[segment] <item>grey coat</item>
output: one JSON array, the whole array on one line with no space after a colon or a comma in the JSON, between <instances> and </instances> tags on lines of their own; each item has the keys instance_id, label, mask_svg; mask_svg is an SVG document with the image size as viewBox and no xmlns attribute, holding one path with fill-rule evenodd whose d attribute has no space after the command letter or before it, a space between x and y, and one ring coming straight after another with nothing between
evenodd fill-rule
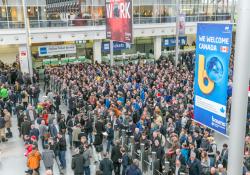
<instances>
[{"instance_id":1,"label":"grey coat","mask_svg":"<svg viewBox=\"0 0 250 175\"><path fill-rule=\"evenodd\" d=\"M84 151L83 154L84 162L83 166L86 167L90 166L91 151L90 149L89 149L88 149Z\"/></svg>"},{"instance_id":2,"label":"grey coat","mask_svg":"<svg viewBox=\"0 0 250 175\"><path fill-rule=\"evenodd\" d=\"M48 133L48 127L45 125L40 125L39 128L40 137L43 136Z\"/></svg>"},{"instance_id":3,"label":"grey coat","mask_svg":"<svg viewBox=\"0 0 250 175\"><path fill-rule=\"evenodd\" d=\"M55 156L53 151L51 150L44 150L42 153L42 158L45 168L53 168L54 160Z\"/></svg>"}]
</instances>

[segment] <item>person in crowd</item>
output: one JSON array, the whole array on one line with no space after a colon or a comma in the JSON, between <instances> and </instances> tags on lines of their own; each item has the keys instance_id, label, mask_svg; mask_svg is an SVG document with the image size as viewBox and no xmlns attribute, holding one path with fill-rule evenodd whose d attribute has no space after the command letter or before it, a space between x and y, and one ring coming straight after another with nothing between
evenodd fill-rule
<instances>
[{"instance_id":1,"label":"person in crowd","mask_svg":"<svg viewBox=\"0 0 250 175\"><path fill-rule=\"evenodd\" d=\"M53 172L53 167L54 163L55 155L53 150L50 150L50 145L48 144L49 145L45 145L45 148L42 153L41 157L43 161L45 169L48 170L52 170Z\"/></svg>"},{"instance_id":2,"label":"person in crowd","mask_svg":"<svg viewBox=\"0 0 250 175\"><path fill-rule=\"evenodd\" d=\"M196 158L196 154L192 152L190 156L190 158L188 162L189 174L190 175L200 175L202 174L202 170L200 161Z\"/></svg>"},{"instance_id":3,"label":"person in crowd","mask_svg":"<svg viewBox=\"0 0 250 175\"><path fill-rule=\"evenodd\" d=\"M81 126L79 123L73 127L72 130L72 140L75 148L79 147L80 146L80 142L79 137L78 137L81 132Z\"/></svg>"},{"instance_id":4,"label":"person in crowd","mask_svg":"<svg viewBox=\"0 0 250 175\"><path fill-rule=\"evenodd\" d=\"M39 139L39 134L40 136L39 131L39 130L40 129L36 128L35 124L33 124L32 123L31 128L29 136L31 137L34 136L38 139L37 140Z\"/></svg>"},{"instance_id":5,"label":"person in crowd","mask_svg":"<svg viewBox=\"0 0 250 175\"><path fill-rule=\"evenodd\" d=\"M74 172L74 175L83 175L84 173L84 167L83 169L84 161L84 157L81 153L80 155L80 151L77 147L77 149L75 149L75 155L72 156L72 158L71 167Z\"/></svg>"},{"instance_id":6,"label":"person in crowd","mask_svg":"<svg viewBox=\"0 0 250 175\"><path fill-rule=\"evenodd\" d=\"M132 164L127 168L125 175L142 175L142 173L139 167L139 160L135 159L134 159Z\"/></svg>"},{"instance_id":7,"label":"person in crowd","mask_svg":"<svg viewBox=\"0 0 250 175\"><path fill-rule=\"evenodd\" d=\"M45 125L45 120L42 120L40 125L39 126L39 131L42 144L43 150L45 147L45 145L49 137L48 128L46 124Z\"/></svg>"},{"instance_id":8,"label":"person in crowd","mask_svg":"<svg viewBox=\"0 0 250 175\"><path fill-rule=\"evenodd\" d=\"M56 119L54 119L52 123L52 124L49 125L49 129L51 137L56 138L58 133L59 133L59 127L58 127Z\"/></svg>"},{"instance_id":9,"label":"person in crowd","mask_svg":"<svg viewBox=\"0 0 250 175\"><path fill-rule=\"evenodd\" d=\"M209 173L210 167L210 159L206 151L202 151L201 156L201 162L202 174L206 175L207 174Z\"/></svg>"},{"instance_id":10,"label":"person in crowd","mask_svg":"<svg viewBox=\"0 0 250 175\"><path fill-rule=\"evenodd\" d=\"M114 131L110 122L109 124L108 122L107 127L107 131L106 129L107 135L107 148L106 152L109 153L110 149L111 148L109 147L114 145L113 141L114 139Z\"/></svg>"},{"instance_id":11,"label":"person in crowd","mask_svg":"<svg viewBox=\"0 0 250 175\"><path fill-rule=\"evenodd\" d=\"M84 162L83 166L84 172L85 175L91 175L90 166L90 160L92 156L90 155L92 154L90 148L88 144L84 144L84 148L83 153Z\"/></svg>"},{"instance_id":12,"label":"person in crowd","mask_svg":"<svg viewBox=\"0 0 250 175\"><path fill-rule=\"evenodd\" d=\"M130 160L131 161L129 156L126 152L125 148L121 148L120 151L122 155L122 157L119 161L121 162L122 166L122 175L125 175L127 169L130 164Z\"/></svg>"},{"instance_id":13,"label":"person in crowd","mask_svg":"<svg viewBox=\"0 0 250 175\"><path fill-rule=\"evenodd\" d=\"M112 175L112 171L114 170L113 163L108 157L107 153L105 151L103 154L103 160L100 161L99 169L101 170L104 175Z\"/></svg>"},{"instance_id":14,"label":"person in crowd","mask_svg":"<svg viewBox=\"0 0 250 175\"><path fill-rule=\"evenodd\" d=\"M221 152L221 159L223 167L227 168L228 158L228 145L227 144L223 144L223 148Z\"/></svg>"},{"instance_id":15,"label":"person in crowd","mask_svg":"<svg viewBox=\"0 0 250 175\"><path fill-rule=\"evenodd\" d=\"M5 126L5 121L4 117L0 115L0 142L5 142L9 140L7 138L6 140Z\"/></svg>"},{"instance_id":16,"label":"person in crowd","mask_svg":"<svg viewBox=\"0 0 250 175\"><path fill-rule=\"evenodd\" d=\"M36 145L32 145L32 150L28 155L27 162L27 166L29 170L25 172L32 175L33 172L36 171L34 172L39 174L39 170L40 166L41 155Z\"/></svg>"},{"instance_id":17,"label":"person in crowd","mask_svg":"<svg viewBox=\"0 0 250 175\"><path fill-rule=\"evenodd\" d=\"M3 112L4 113L5 127L7 130L6 138L7 136L7 138L11 138L12 136L11 128L12 126L12 120L11 122L12 118L10 112L6 109L4 109Z\"/></svg>"},{"instance_id":18,"label":"person in crowd","mask_svg":"<svg viewBox=\"0 0 250 175\"><path fill-rule=\"evenodd\" d=\"M70 149L72 149L73 145L73 132L74 122L72 117L70 116L72 115L69 115L67 121L66 119L66 123L69 139Z\"/></svg>"},{"instance_id":19,"label":"person in crowd","mask_svg":"<svg viewBox=\"0 0 250 175\"><path fill-rule=\"evenodd\" d=\"M24 140L24 137L30 134L31 127L31 123L26 116L25 118L24 116L24 120L21 124L21 134L23 137Z\"/></svg>"},{"instance_id":20,"label":"person in crowd","mask_svg":"<svg viewBox=\"0 0 250 175\"><path fill-rule=\"evenodd\" d=\"M115 175L120 175L120 171L121 161L120 161L122 157L122 154L120 150L121 150L120 141L118 140L116 140L111 152L111 159L113 163Z\"/></svg>"},{"instance_id":21,"label":"person in crowd","mask_svg":"<svg viewBox=\"0 0 250 175\"><path fill-rule=\"evenodd\" d=\"M58 133L57 138L58 149L59 155L59 160L61 165L61 169L65 169L66 167L66 160L65 156L67 155L65 155L67 148L66 140L62 133Z\"/></svg>"}]
</instances>

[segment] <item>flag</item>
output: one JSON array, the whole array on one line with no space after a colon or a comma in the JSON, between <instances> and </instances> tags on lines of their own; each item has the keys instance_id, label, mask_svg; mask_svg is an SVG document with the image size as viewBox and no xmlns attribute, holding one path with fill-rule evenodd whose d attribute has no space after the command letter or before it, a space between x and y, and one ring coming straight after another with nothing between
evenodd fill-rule
<instances>
[{"instance_id":1,"label":"flag","mask_svg":"<svg viewBox=\"0 0 250 175\"><path fill-rule=\"evenodd\" d=\"M229 49L227 46L221 46L220 49L220 51L224 53L228 53Z\"/></svg>"}]
</instances>

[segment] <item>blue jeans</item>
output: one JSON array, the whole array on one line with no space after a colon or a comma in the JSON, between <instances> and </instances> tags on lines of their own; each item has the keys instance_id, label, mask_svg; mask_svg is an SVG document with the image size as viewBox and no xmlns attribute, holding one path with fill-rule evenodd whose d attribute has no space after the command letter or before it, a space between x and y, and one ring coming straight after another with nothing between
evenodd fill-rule
<instances>
[{"instance_id":1,"label":"blue jeans","mask_svg":"<svg viewBox=\"0 0 250 175\"><path fill-rule=\"evenodd\" d=\"M84 171L84 175L90 175L90 167L89 166L87 167L83 167Z\"/></svg>"},{"instance_id":2,"label":"blue jeans","mask_svg":"<svg viewBox=\"0 0 250 175\"><path fill-rule=\"evenodd\" d=\"M107 152L109 152L111 144L113 147L114 143L113 145L113 138L112 140L108 140L107 147L106 153Z\"/></svg>"},{"instance_id":3,"label":"blue jeans","mask_svg":"<svg viewBox=\"0 0 250 175\"><path fill-rule=\"evenodd\" d=\"M59 160L61 164L62 168L66 168L66 164L65 153L67 151L59 151Z\"/></svg>"},{"instance_id":4,"label":"blue jeans","mask_svg":"<svg viewBox=\"0 0 250 175\"><path fill-rule=\"evenodd\" d=\"M88 133L88 136L89 144L93 142L93 138L92 133Z\"/></svg>"},{"instance_id":5,"label":"blue jeans","mask_svg":"<svg viewBox=\"0 0 250 175\"><path fill-rule=\"evenodd\" d=\"M73 137L72 139L72 132L71 134L67 134L69 135L69 140L71 148L73 143L72 141Z\"/></svg>"}]
</instances>

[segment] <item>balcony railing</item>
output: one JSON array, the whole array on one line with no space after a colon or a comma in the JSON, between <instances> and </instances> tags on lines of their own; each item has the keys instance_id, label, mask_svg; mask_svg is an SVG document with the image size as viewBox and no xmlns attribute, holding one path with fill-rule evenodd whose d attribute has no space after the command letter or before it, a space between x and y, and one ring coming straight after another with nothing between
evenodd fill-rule
<instances>
[{"instance_id":1,"label":"balcony railing","mask_svg":"<svg viewBox=\"0 0 250 175\"><path fill-rule=\"evenodd\" d=\"M63 20L29 20L30 28L41 28L58 27L62 27L83 26L101 26L105 25L105 21L104 17L99 19L83 19ZM169 23L173 23L177 20L175 16L162 16L160 17L134 17L133 20L134 24L146 24ZM208 15L190 16L186 16L186 22L211 21L219 21L230 20L232 15L228 14L222 14L220 15ZM0 21L0 29L13 29L24 28L24 22L10 21Z\"/></svg>"}]
</instances>

